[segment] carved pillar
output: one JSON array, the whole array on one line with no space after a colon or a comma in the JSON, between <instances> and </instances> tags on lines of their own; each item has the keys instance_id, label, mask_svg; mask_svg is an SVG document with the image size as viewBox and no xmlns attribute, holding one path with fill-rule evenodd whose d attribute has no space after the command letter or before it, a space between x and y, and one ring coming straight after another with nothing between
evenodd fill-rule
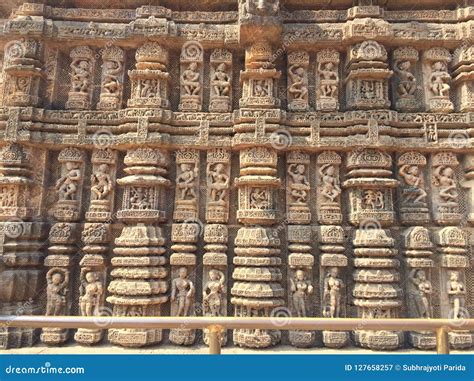
<instances>
[{"instance_id":1,"label":"carved pillar","mask_svg":"<svg viewBox=\"0 0 474 381\"><path fill-rule=\"evenodd\" d=\"M288 54L288 84L287 88L288 106L288 110L293 111L307 111L309 108L309 97L308 78L309 56L307 52L303 51L298 51Z\"/></svg>"},{"instance_id":2,"label":"carved pillar","mask_svg":"<svg viewBox=\"0 0 474 381\"><path fill-rule=\"evenodd\" d=\"M54 47L47 46L45 49L44 69L45 75L45 99L45 107L51 107L55 99L56 93L59 86L59 82L58 78L59 74L59 61L61 53L59 49Z\"/></svg>"},{"instance_id":3,"label":"carved pillar","mask_svg":"<svg viewBox=\"0 0 474 381\"><path fill-rule=\"evenodd\" d=\"M70 52L71 64L71 89L68 95L68 100L66 103L66 108L69 109L86 110L90 108L92 99L95 62L95 53L87 46L80 46L75 48Z\"/></svg>"},{"instance_id":4,"label":"carved pillar","mask_svg":"<svg viewBox=\"0 0 474 381\"><path fill-rule=\"evenodd\" d=\"M432 183L432 201L434 220L441 225L456 225L461 221L462 215L459 206L459 187L456 174L456 169L459 163L455 154L448 152L443 152L434 155L432 159L431 179Z\"/></svg>"},{"instance_id":5,"label":"carved pillar","mask_svg":"<svg viewBox=\"0 0 474 381\"><path fill-rule=\"evenodd\" d=\"M450 99L451 77L448 71L448 65L451 59L451 54L446 48L432 48L423 53L423 71L425 75L425 102L427 111L434 112L439 112L444 113L451 112L455 109Z\"/></svg>"},{"instance_id":6,"label":"carved pillar","mask_svg":"<svg viewBox=\"0 0 474 381\"><path fill-rule=\"evenodd\" d=\"M356 45L350 49L347 56L345 86L346 84L346 100L348 108L356 110L359 109L381 109L390 107L390 102L388 94L388 81L393 73L389 68L387 62L387 53L385 48L376 41L368 40Z\"/></svg>"},{"instance_id":7,"label":"carved pillar","mask_svg":"<svg viewBox=\"0 0 474 381\"><path fill-rule=\"evenodd\" d=\"M41 60L42 48L42 43L31 38L22 38L22 39L10 42L5 46L4 65L3 69L5 77L4 80L4 100L3 104L7 106L37 106L39 102L39 89L42 77L42 64Z\"/></svg>"},{"instance_id":8,"label":"carved pillar","mask_svg":"<svg viewBox=\"0 0 474 381\"><path fill-rule=\"evenodd\" d=\"M347 162L348 173L344 186L349 191L350 222L357 227L353 241L354 247L354 265L356 269L353 274L354 284L353 295L358 317L371 319L382 318L398 318L402 304L399 283L399 260L394 258L396 254L394 239L390 235L390 231L382 228L391 226L394 222L393 199L393 188L398 187L398 181L392 178L392 160L390 155L373 149L354 150L348 155ZM403 332L395 331L368 331L358 330L354 332L356 344L373 349L396 349L403 343Z\"/></svg>"},{"instance_id":9,"label":"carved pillar","mask_svg":"<svg viewBox=\"0 0 474 381\"><path fill-rule=\"evenodd\" d=\"M419 60L419 54L417 50L411 47L399 47L393 53L393 66L395 74L393 78L393 86L396 103L396 109L402 112L412 112L418 110L420 102L417 98L417 91L422 88L418 83L416 71L416 66Z\"/></svg>"},{"instance_id":10,"label":"carved pillar","mask_svg":"<svg viewBox=\"0 0 474 381\"><path fill-rule=\"evenodd\" d=\"M344 252L345 236L344 230L341 226L329 225L320 226L320 250L321 252L320 263L321 311L322 316L328 318L343 318L347 316L346 305L347 303L346 284L348 260ZM340 348L346 346L349 342L349 332L341 331L323 331L323 342L325 346L333 348Z\"/></svg>"},{"instance_id":11,"label":"carved pillar","mask_svg":"<svg viewBox=\"0 0 474 381\"><path fill-rule=\"evenodd\" d=\"M166 281L168 274L166 267L165 248L165 239L158 224L165 220L166 188L172 184L166 177L169 159L165 151L149 148L129 149L124 159L126 176L117 180L118 184L124 188L122 205L122 209L117 212L117 218L125 223L120 236L115 241L114 256L111 261L113 268L111 274L113 280L109 283L107 301L113 305L113 316L161 316L161 304L168 302L168 285ZM111 343L129 347L136 347L154 344L162 341L162 329L109 329L108 338Z\"/></svg>"},{"instance_id":12,"label":"carved pillar","mask_svg":"<svg viewBox=\"0 0 474 381\"><path fill-rule=\"evenodd\" d=\"M169 109L169 75L167 67L169 59L167 51L158 44L153 42L148 42L138 48L135 55L136 61L135 69L129 71L128 73L131 83L131 97L127 102L128 107L138 108L153 107Z\"/></svg>"},{"instance_id":13,"label":"carved pillar","mask_svg":"<svg viewBox=\"0 0 474 381\"><path fill-rule=\"evenodd\" d=\"M424 172L427 162L426 157L419 153L415 152L407 152L398 157L398 175L401 185L398 189L400 202L399 209L400 219L403 225L412 225L428 223L430 220L428 205L428 195L425 184Z\"/></svg>"},{"instance_id":14,"label":"carved pillar","mask_svg":"<svg viewBox=\"0 0 474 381\"><path fill-rule=\"evenodd\" d=\"M295 225L288 225L288 248L290 252L288 259L289 272L288 279L288 293L291 315L295 317L311 317L315 315L315 305L314 300L315 288L313 284L313 274L314 258L311 253L312 233L311 226ZM289 339L291 344L297 347L310 347L314 345L316 337L316 333L312 331L295 330L289 332ZM276 257L275 260L280 260Z\"/></svg>"},{"instance_id":15,"label":"carved pillar","mask_svg":"<svg viewBox=\"0 0 474 381\"><path fill-rule=\"evenodd\" d=\"M233 77L232 70L232 54L229 50L223 49L214 49L211 54L210 59L210 99L209 112L228 112L232 110L232 81Z\"/></svg>"},{"instance_id":16,"label":"carved pillar","mask_svg":"<svg viewBox=\"0 0 474 381\"><path fill-rule=\"evenodd\" d=\"M232 297L231 301L235 309L235 316L245 317L270 316L275 309L284 305L284 290L281 285L282 275L280 269L280 240L275 230L263 226L274 224L276 220L274 189L280 185L280 179L276 178L277 155L274 149L262 147L244 148L240 153L240 176L235 180L239 193L239 208L237 212L237 219L246 226L239 229L235 242L235 254L234 263L236 267L233 274L234 284L231 291ZM234 343L241 346L258 348L262 348L274 345L280 341L280 331L272 330L248 329L244 330L234 330Z\"/></svg>"},{"instance_id":17,"label":"carved pillar","mask_svg":"<svg viewBox=\"0 0 474 381\"><path fill-rule=\"evenodd\" d=\"M198 42L190 41L183 45L180 58L180 99L179 110L192 112L201 111L203 104L203 86L204 64L204 49Z\"/></svg>"},{"instance_id":18,"label":"carved pillar","mask_svg":"<svg viewBox=\"0 0 474 381\"><path fill-rule=\"evenodd\" d=\"M339 72L340 54L336 50L330 49L325 49L317 53L316 86L316 106L317 110L326 111L333 111L339 109Z\"/></svg>"},{"instance_id":19,"label":"carved pillar","mask_svg":"<svg viewBox=\"0 0 474 381\"><path fill-rule=\"evenodd\" d=\"M470 295L468 294L473 289L468 289L466 281L466 270L470 266L468 254L468 246L467 235L460 227L446 227L439 231L437 235L437 241L440 258L441 271L440 278L440 297L441 317L446 318L453 319L459 330L449 332L449 341L452 348L457 349L461 349L470 348L473 344L473 334L468 331L462 330L464 319L469 319L469 313L465 306L466 300Z\"/></svg>"},{"instance_id":20,"label":"carved pillar","mask_svg":"<svg viewBox=\"0 0 474 381\"><path fill-rule=\"evenodd\" d=\"M125 53L121 48L114 46L110 46L102 51L102 70L101 87L100 100L97 106L98 109L107 110L113 110L120 109L122 104L123 81L124 75L124 69Z\"/></svg>"},{"instance_id":21,"label":"carved pillar","mask_svg":"<svg viewBox=\"0 0 474 381\"><path fill-rule=\"evenodd\" d=\"M403 232L403 238L405 277L405 297L408 317L425 319L434 317L433 313L432 300L433 296L432 277L433 260L430 258L433 253L433 245L431 241L430 233L427 228L420 226L415 226L409 228ZM410 344L416 348L423 349L432 349L436 347L436 337L434 333L429 331L413 331L408 334Z\"/></svg>"},{"instance_id":22,"label":"carved pillar","mask_svg":"<svg viewBox=\"0 0 474 381\"><path fill-rule=\"evenodd\" d=\"M106 257L109 251L109 246L111 242L111 220L113 208L115 179L116 175L116 152L108 149L95 150L92 154L91 199L86 217L86 222L82 233L83 249L84 254L80 262L79 308L81 316L90 316L113 315L104 307L107 275L106 267L108 262ZM77 342L88 345L95 344L102 340L105 331L98 329L78 329L74 337Z\"/></svg>"},{"instance_id":23,"label":"carved pillar","mask_svg":"<svg viewBox=\"0 0 474 381\"><path fill-rule=\"evenodd\" d=\"M170 258L172 283L171 296L171 316L194 316L196 312L195 298L196 280L196 271L197 259L194 253L197 249L196 243L201 232L201 226L197 223L199 216L199 150L182 150L176 152L176 164L177 168L176 179L176 185L175 208L173 216L172 237L173 244L170 248L174 251ZM185 328L179 328L170 330L170 341L178 345L190 345L194 343L197 331Z\"/></svg>"},{"instance_id":24,"label":"carved pillar","mask_svg":"<svg viewBox=\"0 0 474 381\"><path fill-rule=\"evenodd\" d=\"M341 203L340 168L341 162L341 158L337 153L328 151L320 154L317 159L317 170L318 174L317 197L318 222L322 225L340 224L342 222Z\"/></svg>"},{"instance_id":25,"label":"carved pillar","mask_svg":"<svg viewBox=\"0 0 474 381\"><path fill-rule=\"evenodd\" d=\"M456 95L457 99L456 106L456 110L460 112L470 112L474 111L474 71L473 67L474 63L474 47L472 46L466 47L464 46L457 49L454 54L454 59L452 63L453 75L453 82L456 87Z\"/></svg>"},{"instance_id":26,"label":"carved pillar","mask_svg":"<svg viewBox=\"0 0 474 381\"><path fill-rule=\"evenodd\" d=\"M472 225L474 225L474 155L466 155L464 166L465 175L464 177L464 181L462 184L465 189L467 189L467 196L466 194L467 202L467 214L468 222Z\"/></svg>"},{"instance_id":27,"label":"carved pillar","mask_svg":"<svg viewBox=\"0 0 474 381\"><path fill-rule=\"evenodd\" d=\"M43 284L44 275L41 267L43 256L41 250L43 235L43 223L30 221L34 214L31 204L32 183L34 177L31 166L31 157L28 157L22 146L15 144L10 144L0 149L0 285L0 314L14 317L20 315L36 315L41 313L40 294ZM16 348L24 346L32 346L37 339L38 330L29 328L14 328L7 325L0 330L0 349Z\"/></svg>"},{"instance_id":28,"label":"carved pillar","mask_svg":"<svg viewBox=\"0 0 474 381\"><path fill-rule=\"evenodd\" d=\"M49 233L49 255L45 258L44 265L48 270L46 275L47 287L47 293L46 316L53 316L70 315L72 302L71 291L71 273L76 262L73 256L76 254L80 228L79 224L82 201L84 174L84 153L76 148L65 148L59 154L58 158L60 174L56 184L59 198L53 212L54 216L58 222L53 225ZM69 337L69 330L57 328L44 328L41 335L41 341L52 346L65 343Z\"/></svg>"},{"instance_id":29,"label":"carved pillar","mask_svg":"<svg viewBox=\"0 0 474 381\"><path fill-rule=\"evenodd\" d=\"M231 154L229 150L215 149L207 152L207 187L206 224L204 231L205 251L203 259L203 316L227 316L227 285L229 277L227 269L228 263L227 253L228 235L228 226L223 224L228 222L229 217L230 181L230 168ZM204 342L208 345L208 332L204 329ZM228 341L225 333L221 338L222 346Z\"/></svg>"}]
</instances>

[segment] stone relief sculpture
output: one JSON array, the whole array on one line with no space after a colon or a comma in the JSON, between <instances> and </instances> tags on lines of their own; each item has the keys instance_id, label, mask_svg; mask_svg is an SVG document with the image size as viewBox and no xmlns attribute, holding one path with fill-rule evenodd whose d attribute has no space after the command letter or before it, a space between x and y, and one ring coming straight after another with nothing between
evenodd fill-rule
<instances>
[{"instance_id":1,"label":"stone relief sculpture","mask_svg":"<svg viewBox=\"0 0 474 381\"><path fill-rule=\"evenodd\" d=\"M377 319L381 318L448 319L461 323L473 306L471 238L474 224L474 174L472 114L474 110L473 49L465 35L472 9L465 2L452 9L423 4L409 12L369 0L357 1L346 9L330 4L318 11L306 1L239 0L238 8L212 1L194 11L189 0L125 9L105 8L92 0L90 10L40 4L4 5L8 19L2 19L0 70L0 315L90 316L206 316L267 317L286 316ZM436 348L434 331L367 330L363 325L353 332L331 331L243 329L220 332L221 344L264 349L282 342L301 348L323 346L337 349L351 344L377 350L394 350L405 344L425 351ZM39 340L48 345L96 345L104 341L126 347L153 346L165 340L175 345L209 344L210 332L178 327L164 335L161 329L111 329L97 325L96 329L22 328L7 326L0 329L0 349L30 346ZM452 349L473 348L473 334L460 325L448 333Z\"/></svg>"}]
</instances>

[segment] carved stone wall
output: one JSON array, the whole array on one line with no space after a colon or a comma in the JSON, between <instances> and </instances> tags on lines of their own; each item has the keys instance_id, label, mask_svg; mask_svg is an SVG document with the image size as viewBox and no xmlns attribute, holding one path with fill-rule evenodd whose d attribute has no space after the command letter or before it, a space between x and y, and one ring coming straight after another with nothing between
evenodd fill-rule
<instances>
[{"instance_id":1,"label":"carved stone wall","mask_svg":"<svg viewBox=\"0 0 474 381\"><path fill-rule=\"evenodd\" d=\"M126 6L103 8L99 1L82 2L84 9L10 0L11 14L2 20L0 74L0 314L111 316L284 316L375 319L387 317L452 318L459 324L449 335L452 348L466 349L473 346L473 333L463 329L463 319L474 316L474 60L474 5L469 1L430 1L431 8L410 9L380 1L334 0L323 9L309 1L248 0L222 1L167 1L165 6L151 6L148 1L130 0ZM366 331L363 326L352 332L284 331L276 324L272 330L243 329L226 332L221 338L222 344L263 349L283 342L298 347L325 346L335 348L353 345L379 350L407 347L433 349L436 341L432 332ZM83 346L108 341L116 345L136 347L168 342L177 345L208 344L208 333L181 327L170 330L120 329L20 329L0 326L0 348L30 346L39 340L49 345L61 345L72 339Z\"/></svg>"}]
</instances>

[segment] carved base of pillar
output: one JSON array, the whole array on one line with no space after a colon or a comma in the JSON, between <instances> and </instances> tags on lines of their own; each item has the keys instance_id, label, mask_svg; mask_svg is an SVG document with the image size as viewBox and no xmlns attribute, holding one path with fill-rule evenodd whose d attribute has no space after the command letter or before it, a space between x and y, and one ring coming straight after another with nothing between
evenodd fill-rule
<instances>
[{"instance_id":1,"label":"carved base of pillar","mask_svg":"<svg viewBox=\"0 0 474 381\"><path fill-rule=\"evenodd\" d=\"M196 112L201 110L201 100L199 96L183 96L179 105L179 110L182 111Z\"/></svg>"},{"instance_id":2,"label":"carved base of pillar","mask_svg":"<svg viewBox=\"0 0 474 381\"><path fill-rule=\"evenodd\" d=\"M299 348L306 348L314 346L316 338L316 333L313 331L306 331L299 330L295 331L290 331L289 334L289 339L292 345Z\"/></svg>"},{"instance_id":3,"label":"carved base of pillar","mask_svg":"<svg viewBox=\"0 0 474 381\"><path fill-rule=\"evenodd\" d=\"M428 208L424 207L407 207L405 208L401 208L400 215L401 223L411 225L416 225L430 222L430 217L429 213Z\"/></svg>"},{"instance_id":4,"label":"carved base of pillar","mask_svg":"<svg viewBox=\"0 0 474 381\"><path fill-rule=\"evenodd\" d=\"M215 97L211 99L209 107L209 111L212 112L229 112L230 110L230 98L227 96L222 96L218 97Z\"/></svg>"},{"instance_id":5,"label":"carved base of pillar","mask_svg":"<svg viewBox=\"0 0 474 381\"><path fill-rule=\"evenodd\" d=\"M441 113L452 112L454 109L453 103L448 99L450 98L442 97L438 97L430 99L429 103L429 107L428 111L431 112L437 112Z\"/></svg>"},{"instance_id":6,"label":"carved base of pillar","mask_svg":"<svg viewBox=\"0 0 474 381\"><path fill-rule=\"evenodd\" d=\"M279 343L281 339L281 331L255 330L234 330L233 340L234 344L242 347L253 348L265 348L273 346Z\"/></svg>"},{"instance_id":7,"label":"carved base of pillar","mask_svg":"<svg viewBox=\"0 0 474 381\"><path fill-rule=\"evenodd\" d=\"M174 329L170 330L169 340L173 343L177 345L191 345L195 342L196 336L196 330L188 329Z\"/></svg>"},{"instance_id":8,"label":"carved base of pillar","mask_svg":"<svg viewBox=\"0 0 474 381\"><path fill-rule=\"evenodd\" d=\"M293 223L302 223L300 224L309 223L311 220L311 216L310 209L305 205L298 206L296 205L292 205L289 209L287 217L287 219Z\"/></svg>"},{"instance_id":9,"label":"carved base of pillar","mask_svg":"<svg viewBox=\"0 0 474 381\"><path fill-rule=\"evenodd\" d=\"M338 109L339 105L338 100L330 97L321 97L317 102L317 110L324 111L334 111Z\"/></svg>"},{"instance_id":10,"label":"carved base of pillar","mask_svg":"<svg viewBox=\"0 0 474 381\"><path fill-rule=\"evenodd\" d=\"M40 338L43 343L47 345L60 345L65 343L69 338L69 330L65 329L57 328L44 328L42 331Z\"/></svg>"},{"instance_id":11,"label":"carved base of pillar","mask_svg":"<svg viewBox=\"0 0 474 381\"><path fill-rule=\"evenodd\" d=\"M318 220L320 224L330 225L343 223L342 222L342 215L340 209L340 208L337 204L333 206L331 205L322 205L320 208L318 215Z\"/></svg>"},{"instance_id":12,"label":"carved base of pillar","mask_svg":"<svg viewBox=\"0 0 474 381\"><path fill-rule=\"evenodd\" d=\"M339 331L323 331L323 342L326 347L333 348L341 348L347 346L349 343L350 338L349 336L349 332Z\"/></svg>"},{"instance_id":13,"label":"carved base of pillar","mask_svg":"<svg viewBox=\"0 0 474 381\"><path fill-rule=\"evenodd\" d=\"M177 200L175 204L176 204L175 210L173 216L174 220L179 221L193 221L198 219L198 211L195 204L195 200Z\"/></svg>"},{"instance_id":14,"label":"carved base of pillar","mask_svg":"<svg viewBox=\"0 0 474 381\"><path fill-rule=\"evenodd\" d=\"M457 331L455 332L449 332L449 343L451 348L459 350L460 349L467 349L472 347L473 345L474 338L474 334L471 333L467 331Z\"/></svg>"},{"instance_id":15,"label":"carved base of pillar","mask_svg":"<svg viewBox=\"0 0 474 381\"><path fill-rule=\"evenodd\" d=\"M411 97L407 98L401 98L397 100L396 105L396 109L402 112L413 112L418 110L419 108L419 103L415 98Z\"/></svg>"},{"instance_id":16,"label":"carved base of pillar","mask_svg":"<svg viewBox=\"0 0 474 381\"><path fill-rule=\"evenodd\" d=\"M0 350L5 349L27 347L31 347L37 342L39 334L39 329L21 328L5 328L0 334Z\"/></svg>"},{"instance_id":17,"label":"carved base of pillar","mask_svg":"<svg viewBox=\"0 0 474 381\"><path fill-rule=\"evenodd\" d=\"M416 348L426 350L432 349L436 348L436 335L431 332L409 332L408 338L410 345Z\"/></svg>"},{"instance_id":18,"label":"carved base of pillar","mask_svg":"<svg viewBox=\"0 0 474 381\"><path fill-rule=\"evenodd\" d=\"M98 343L103 340L104 335L104 331L102 330L82 329L78 329L74 336L75 341L82 345L93 345Z\"/></svg>"},{"instance_id":19,"label":"carved base of pillar","mask_svg":"<svg viewBox=\"0 0 474 381\"><path fill-rule=\"evenodd\" d=\"M111 329L108 333L108 341L114 344L126 347L139 347L157 344L162 341L162 330L146 330L124 329Z\"/></svg>"},{"instance_id":20,"label":"carved base of pillar","mask_svg":"<svg viewBox=\"0 0 474 381\"><path fill-rule=\"evenodd\" d=\"M54 210L54 216L58 221L62 221L67 222L79 220L80 216L79 202L75 200L59 200Z\"/></svg>"},{"instance_id":21,"label":"carved base of pillar","mask_svg":"<svg viewBox=\"0 0 474 381\"><path fill-rule=\"evenodd\" d=\"M362 347L371 349L376 350L394 350L399 348L403 344L404 338L403 332L393 331L354 331L354 336L355 344Z\"/></svg>"},{"instance_id":22,"label":"carved base of pillar","mask_svg":"<svg viewBox=\"0 0 474 381\"><path fill-rule=\"evenodd\" d=\"M90 95L86 93L72 92L70 92L68 96L68 100L66 103L66 109L79 110L85 110L90 108Z\"/></svg>"},{"instance_id":23,"label":"carved base of pillar","mask_svg":"<svg viewBox=\"0 0 474 381\"><path fill-rule=\"evenodd\" d=\"M97 109L102 110L115 110L120 108L121 104L119 97L115 95L101 95L100 100L97 106Z\"/></svg>"},{"instance_id":24,"label":"carved base of pillar","mask_svg":"<svg viewBox=\"0 0 474 381\"><path fill-rule=\"evenodd\" d=\"M291 111L307 111L309 108L308 101L304 99L293 99L288 105L288 109Z\"/></svg>"}]
</instances>

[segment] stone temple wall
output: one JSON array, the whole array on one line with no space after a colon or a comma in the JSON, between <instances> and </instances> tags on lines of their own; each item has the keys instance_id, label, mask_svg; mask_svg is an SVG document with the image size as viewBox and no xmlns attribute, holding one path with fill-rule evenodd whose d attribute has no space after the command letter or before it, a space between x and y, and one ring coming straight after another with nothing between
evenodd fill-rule
<instances>
[{"instance_id":1,"label":"stone temple wall","mask_svg":"<svg viewBox=\"0 0 474 381\"><path fill-rule=\"evenodd\" d=\"M0 313L9 315L160 316L304 316L380 318L455 318L459 329L449 333L452 348L471 348L474 336L462 327L463 319L474 314L474 279L472 250L474 227L474 9L473 1L429 1L424 9L404 1L318 1L288 0L164 1L155 6L146 1L72 1L13 4L1 21L0 94ZM373 349L395 349L406 345L422 349L435 348L435 337L429 332L366 331L362 325L356 332L326 332L245 330L229 331L222 341L244 347L263 348L286 342L297 347L324 346L337 348L352 344ZM136 347L167 341L181 346L208 340L207 333L183 328L169 330L131 329L18 329L0 326L0 348L31 346L37 341L58 346L69 340L89 346L107 340L116 345Z\"/></svg>"}]
</instances>

